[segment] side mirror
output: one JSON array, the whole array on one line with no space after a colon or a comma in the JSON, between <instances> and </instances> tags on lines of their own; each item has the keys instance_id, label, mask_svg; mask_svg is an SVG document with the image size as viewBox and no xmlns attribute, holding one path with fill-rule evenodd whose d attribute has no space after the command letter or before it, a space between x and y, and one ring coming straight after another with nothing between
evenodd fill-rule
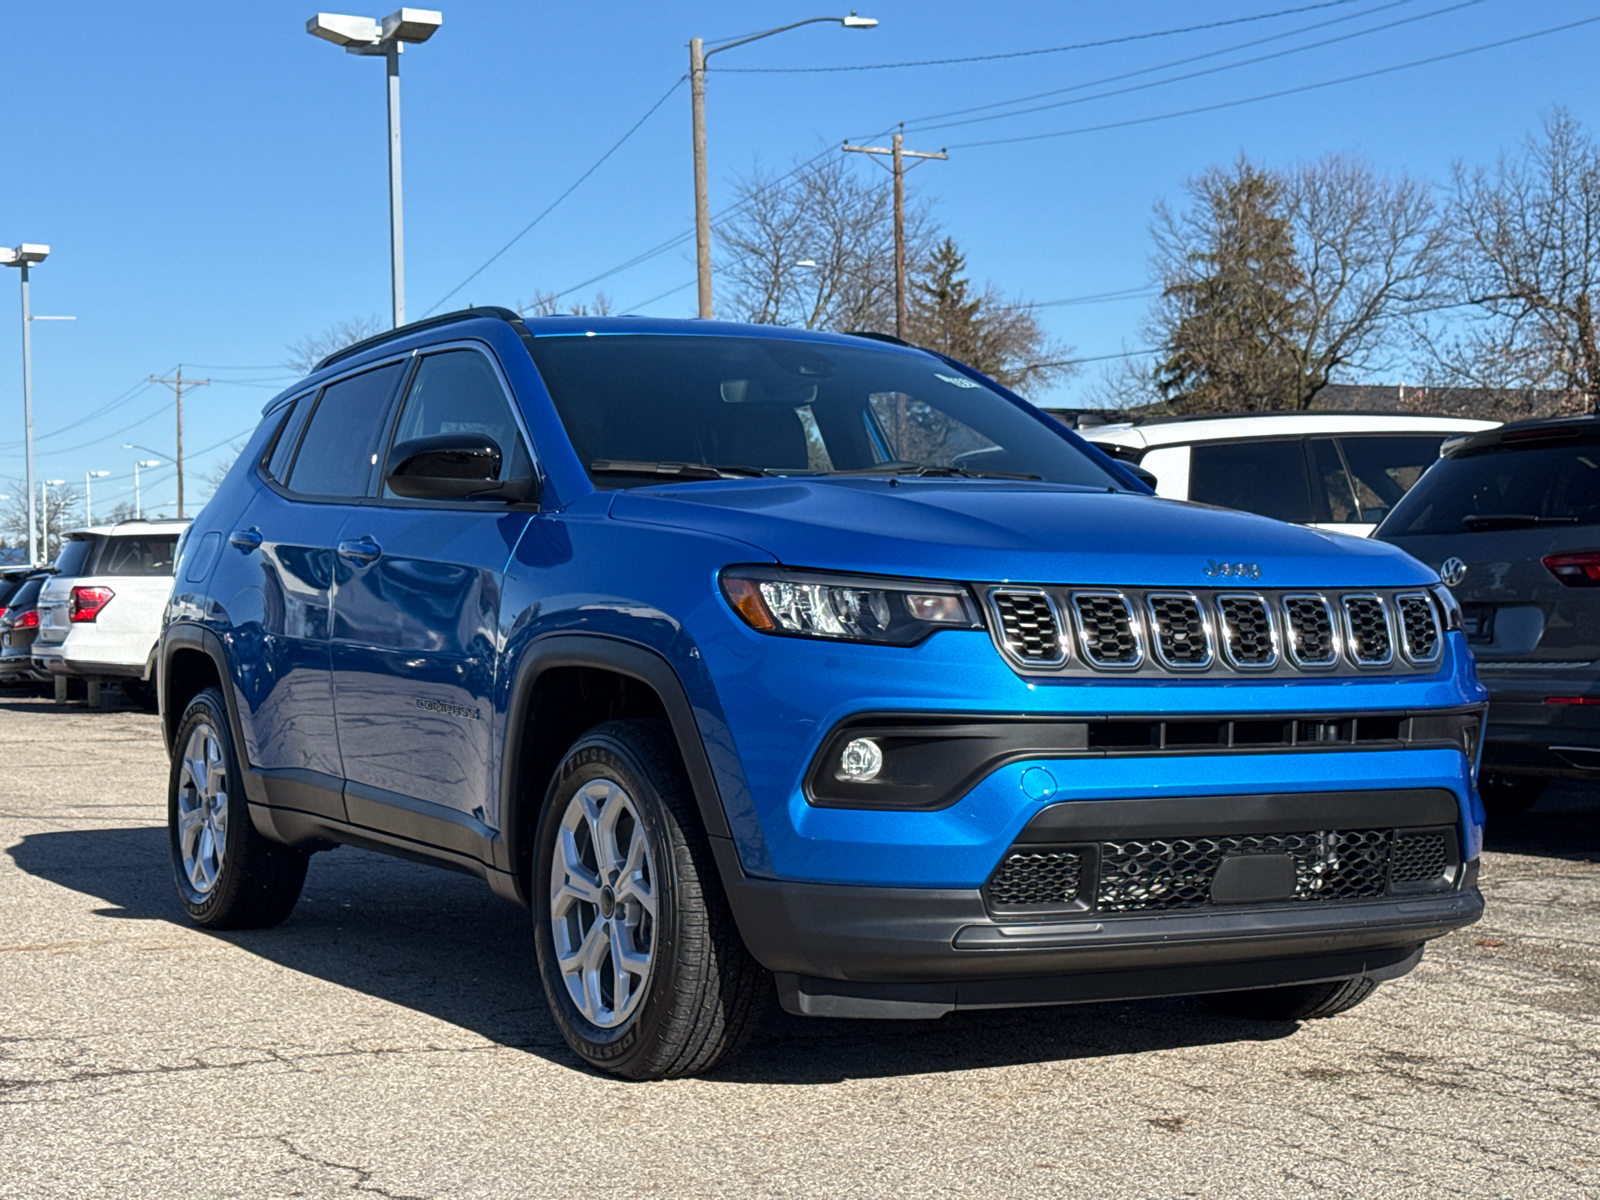
<instances>
[{"instance_id":1,"label":"side mirror","mask_svg":"<svg viewBox=\"0 0 1600 1200\"><path fill-rule=\"evenodd\" d=\"M414 499L496 500L508 503L523 503L535 497L538 489L534 476L501 481L502 452L493 439L481 434L448 433L418 438L394 446L385 485L397 496Z\"/></svg>"},{"instance_id":2,"label":"side mirror","mask_svg":"<svg viewBox=\"0 0 1600 1200\"><path fill-rule=\"evenodd\" d=\"M1139 465L1119 460L1119 465L1149 486L1153 491L1157 489L1158 480L1155 474Z\"/></svg>"}]
</instances>

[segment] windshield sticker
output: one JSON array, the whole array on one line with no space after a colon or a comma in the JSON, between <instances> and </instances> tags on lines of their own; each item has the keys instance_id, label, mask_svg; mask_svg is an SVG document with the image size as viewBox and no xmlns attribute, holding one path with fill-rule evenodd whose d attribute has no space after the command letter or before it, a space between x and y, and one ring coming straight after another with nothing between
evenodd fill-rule
<instances>
[{"instance_id":1,"label":"windshield sticker","mask_svg":"<svg viewBox=\"0 0 1600 1200\"><path fill-rule=\"evenodd\" d=\"M935 377L942 381L958 387L973 389L980 387L978 383L962 376L954 376L936 372Z\"/></svg>"}]
</instances>

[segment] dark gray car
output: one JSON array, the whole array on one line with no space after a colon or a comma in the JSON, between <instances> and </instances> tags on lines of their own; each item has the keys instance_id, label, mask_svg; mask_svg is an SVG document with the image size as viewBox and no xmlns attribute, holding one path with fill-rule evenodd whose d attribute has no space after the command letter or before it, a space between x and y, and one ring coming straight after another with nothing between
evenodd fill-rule
<instances>
[{"instance_id":1,"label":"dark gray car","mask_svg":"<svg viewBox=\"0 0 1600 1200\"><path fill-rule=\"evenodd\" d=\"M1468 639L1491 700L1480 788L1487 809L1504 815L1533 805L1552 777L1600 778L1600 435L1600 418L1581 417L1521 422L1446 443L1441 458L1392 511L1373 536L1394 543L1437 570L1461 602Z\"/></svg>"}]
</instances>

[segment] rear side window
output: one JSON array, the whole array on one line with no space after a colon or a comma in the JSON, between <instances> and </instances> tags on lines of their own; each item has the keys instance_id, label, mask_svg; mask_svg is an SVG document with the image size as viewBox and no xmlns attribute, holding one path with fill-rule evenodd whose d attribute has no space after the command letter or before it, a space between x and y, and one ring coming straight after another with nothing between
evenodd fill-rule
<instances>
[{"instance_id":1,"label":"rear side window","mask_svg":"<svg viewBox=\"0 0 1600 1200\"><path fill-rule=\"evenodd\" d=\"M1300 439L1266 439L1237 443L1198 443L1191 448L1189 500L1249 512L1288 522L1308 523L1313 520L1305 455Z\"/></svg>"},{"instance_id":2,"label":"rear side window","mask_svg":"<svg viewBox=\"0 0 1600 1200\"><path fill-rule=\"evenodd\" d=\"M76 577L86 573L87 564L100 538L92 536L70 538L62 548L55 563L55 572L58 577Z\"/></svg>"},{"instance_id":3,"label":"rear side window","mask_svg":"<svg viewBox=\"0 0 1600 1200\"><path fill-rule=\"evenodd\" d=\"M11 596L17 593L23 585L22 579L0 579L0 608L6 606Z\"/></svg>"},{"instance_id":4,"label":"rear side window","mask_svg":"<svg viewBox=\"0 0 1600 1200\"><path fill-rule=\"evenodd\" d=\"M1396 507L1384 526L1385 535L1451 534L1485 530L1553 525L1600 526L1600 445L1591 443L1495 451L1439 461Z\"/></svg>"},{"instance_id":5,"label":"rear side window","mask_svg":"<svg viewBox=\"0 0 1600 1200\"><path fill-rule=\"evenodd\" d=\"M279 414L277 418L280 423L265 469L273 480L280 483L286 482L289 469L300 434L311 408L310 397L292 403L286 413Z\"/></svg>"},{"instance_id":6,"label":"rear side window","mask_svg":"<svg viewBox=\"0 0 1600 1200\"><path fill-rule=\"evenodd\" d=\"M326 386L311 417L290 471L288 486L297 493L324 496L366 496L376 450L391 395L404 364L396 362Z\"/></svg>"},{"instance_id":7,"label":"rear side window","mask_svg":"<svg viewBox=\"0 0 1600 1200\"><path fill-rule=\"evenodd\" d=\"M115 535L106 539L92 573L97 576L172 576L174 569L175 552L178 540L178 534L135 534L131 535Z\"/></svg>"},{"instance_id":8,"label":"rear side window","mask_svg":"<svg viewBox=\"0 0 1600 1200\"><path fill-rule=\"evenodd\" d=\"M1444 439L1442 435L1343 437L1338 440L1351 476L1361 521L1375 523L1382 520L1439 457L1439 450Z\"/></svg>"}]
</instances>

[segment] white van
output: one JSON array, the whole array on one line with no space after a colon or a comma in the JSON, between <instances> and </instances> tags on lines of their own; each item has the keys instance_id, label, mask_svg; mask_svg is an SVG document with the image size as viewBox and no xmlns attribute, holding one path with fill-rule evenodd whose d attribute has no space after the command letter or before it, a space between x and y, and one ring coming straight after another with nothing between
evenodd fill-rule
<instances>
[{"instance_id":1,"label":"white van","mask_svg":"<svg viewBox=\"0 0 1600 1200\"><path fill-rule=\"evenodd\" d=\"M1440 446L1448 438L1496 427L1499 422L1423 415L1300 413L1262 413L1247 415L1159 418L1141 422L1079 427L1076 432L1106 452L1153 475L1158 495L1251 512L1287 521L1366 537L1439 454Z\"/></svg>"}]
</instances>

